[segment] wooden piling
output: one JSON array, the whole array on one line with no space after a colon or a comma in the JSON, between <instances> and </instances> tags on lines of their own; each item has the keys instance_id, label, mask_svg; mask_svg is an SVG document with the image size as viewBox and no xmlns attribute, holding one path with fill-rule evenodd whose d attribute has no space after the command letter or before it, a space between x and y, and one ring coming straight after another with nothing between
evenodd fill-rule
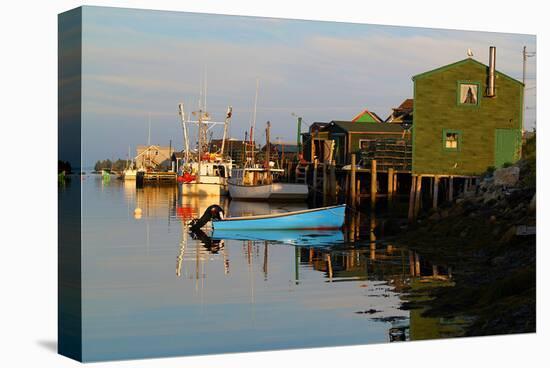
<instances>
[{"instance_id":1,"label":"wooden piling","mask_svg":"<svg viewBox=\"0 0 550 368\"><path fill-rule=\"evenodd\" d=\"M317 178L318 170L318 160L316 159L314 159L313 166L313 187L314 195L317 196L317 189L318 182Z\"/></svg>"},{"instance_id":2,"label":"wooden piling","mask_svg":"<svg viewBox=\"0 0 550 368\"><path fill-rule=\"evenodd\" d=\"M433 209L437 209L438 204L439 186L439 177L437 176L434 177L433 194L433 206L432 204Z\"/></svg>"},{"instance_id":3,"label":"wooden piling","mask_svg":"<svg viewBox=\"0 0 550 368\"><path fill-rule=\"evenodd\" d=\"M415 275L415 259L414 252L410 250L409 251L409 268L410 274L413 278Z\"/></svg>"},{"instance_id":4,"label":"wooden piling","mask_svg":"<svg viewBox=\"0 0 550 368\"><path fill-rule=\"evenodd\" d=\"M326 206L327 199L328 195L328 188L329 182L327 179L327 165L328 164L324 163L322 165L322 178L323 198L323 205Z\"/></svg>"},{"instance_id":5,"label":"wooden piling","mask_svg":"<svg viewBox=\"0 0 550 368\"><path fill-rule=\"evenodd\" d=\"M420 258L420 256L415 251L415 272L416 276L421 276Z\"/></svg>"},{"instance_id":6,"label":"wooden piling","mask_svg":"<svg viewBox=\"0 0 550 368\"><path fill-rule=\"evenodd\" d=\"M350 181L350 205L355 208L356 192L356 154L351 154L351 160Z\"/></svg>"},{"instance_id":7,"label":"wooden piling","mask_svg":"<svg viewBox=\"0 0 550 368\"><path fill-rule=\"evenodd\" d=\"M287 181L290 183L292 179L292 164L291 160L288 160L287 163Z\"/></svg>"},{"instance_id":8,"label":"wooden piling","mask_svg":"<svg viewBox=\"0 0 550 368\"><path fill-rule=\"evenodd\" d=\"M328 270L329 282L332 282L333 275L333 271L331 257L330 253L328 253L327 255L326 253L327 270Z\"/></svg>"},{"instance_id":9,"label":"wooden piling","mask_svg":"<svg viewBox=\"0 0 550 368\"><path fill-rule=\"evenodd\" d=\"M375 261L376 257L376 234L375 236L376 220L375 215L373 210L370 215L370 229L369 227L370 232L369 236L370 240L370 259Z\"/></svg>"},{"instance_id":10,"label":"wooden piling","mask_svg":"<svg viewBox=\"0 0 550 368\"><path fill-rule=\"evenodd\" d=\"M355 242L356 236L355 237L356 231L356 218L354 208L351 214L350 215L350 220L348 232L348 242L351 243Z\"/></svg>"},{"instance_id":11,"label":"wooden piling","mask_svg":"<svg viewBox=\"0 0 550 368\"><path fill-rule=\"evenodd\" d=\"M417 176L415 175L411 175L411 184L409 200L409 205L408 218L410 222L414 220L415 214L414 210L415 200L416 186Z\"/></svg>"},{"instance_id":12,"label":"wooden piling","mask_svg":"<svg viewBox=\"0 0 550 368\"><path fill-rule=\"evenodd\" d=\"M371 207L375 208L376 204L377 188L377 164L376 160L372 160L371 163L371 183L370 187Z\"/></svg>"},{"instance_id":13,"label":"wooden piling","mask_svg":"<svg viewBox=\"0 0 550 368\"><path fill-rule=\"evenodd\" d=\"M388 198L388 202L391 203L393 199L394 183L394 170L393 168L389 168L388 171L388 187L387 192Z\"/></svg>"},{"instance_id":14,"label":"wooden piling","mask_svg":"<svg viewBox=\"0 0 550 368\"><path fill-rule=\"evenodd\" d=\"M331 163L330 168L330 192L331 200L334 201L336 197L337 193L336 180L335 166L335 162L334 159Z\"/></svg>"},{"instance_id":15,"label":"wooden piling","mask_svg":"<svg viewBox=\"0 0 550 368\"><path fill-rule=\"evenodd\" d=\"M348 171L345 176L344 191L344 196L349 205L351 205L351 201L349 200L350 196L351 187L350 183L350 179L351 173L352 172Z\"/></svg>"},{"instance_id":16,"label":"wooden piling","mask_svg":"<svg viewBox=\"0 0 550 368\"><path fill-rule=\"evenodd\" d=\"M422 185L422 177L423 176L419 175L417 176L416 185L415 195L414 212L414 217L416 218L420 210L421 205Z\"/></svg>"},{"instance_id":17,"label":"wooden piling","mask_svg":"<svg viewBox=\"0 0 550 368\"><path fill-rule=\"evenodd\" d=\"M356 218L356 222L355 224L356 228L355 232L357 240L358 239L360 238L360 234L361 216L361 212L357 211L355 216Z\"/></svg>"},{"instance_id":18,"label":"wooden piling","mask_svg":"<svg viewBox=\"0 0 550 368\"><path fill-rule=\"evenodd\" d=\"M357 179L356 184L356 192L357 190L356 197L356 202L357 206L360 206L361 202L361 183L360 179Z\"/></svg>"},{"instance_id":19,"label":"wooden piling","mask_svg":"<svg viewBox=\"0 0 550 368\"><path fill-rule=\"evenodd\" d=\"M453 184L453 178L451 175L449 178L448 195L448 201L451 202L452 202L454 193Z\"/></svg>"}]
</instances>

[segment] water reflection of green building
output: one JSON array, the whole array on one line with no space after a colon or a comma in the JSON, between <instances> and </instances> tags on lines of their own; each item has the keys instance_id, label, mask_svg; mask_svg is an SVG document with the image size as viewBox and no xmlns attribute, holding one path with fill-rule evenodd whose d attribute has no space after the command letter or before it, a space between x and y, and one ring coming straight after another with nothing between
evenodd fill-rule
<instances>
[{"instance_id":1,"label":"water reflection of green building","mask_svg":"<svg viewBox=\"0 0 550 368\"><path fill-rule=\"evenodd\" d=\"M406 264L408 259L404 251L396 248L390 245L378 249L355 247L357 248L333 249L323 248L319 249L313 248L299 248L300 263L309 265L314 269L326 273L329 278L333 277L341 280L350 279L364 279L385 280L387 281L407 277L408 266Z\"/></svg>"},{"instance_id":2,"label":"water reflection of green building","mask_svg":"<svg viewBox=\"0 0 550 368\"><path fill-rule=\"evenodd\" d=\"M396 291L408 291L406 299L413 302L425 301L425 292L436 287L449 287L453 286L452 276L449 268L431 264L415 252L389 246L376 249L369 248L341 249L331 249L297 248L296 256L299 263L303 265L308 265L315 270L325 273L327 278L340 281L353 280L367 280L388 281L393 285ZM467 322L460 318L446 318L428 317L424 315L425 309L410 309L409 321L396 321L389 330L390 341L402 341L401 335L411 340L422 340L461 336L463 332L463 328Z\"/></svg>"},{"instance_id":3,"label":"water reflection of green building","mask_svg":"<svg viewBox=\"0 0 550 368\"><path fill-rule=\"evenodd\" d=\"M423 315L427 310L424 308L419 308L410 310L410 324L409 328L411 340L421 340L436 339L454 337L463 336L464 332L464 327L468 326L468 320L461 317L448 318L438 317L430 317ZM417 282L413 282L411 286L414 293L417 283Z\"/></svg>"}]
</instances>

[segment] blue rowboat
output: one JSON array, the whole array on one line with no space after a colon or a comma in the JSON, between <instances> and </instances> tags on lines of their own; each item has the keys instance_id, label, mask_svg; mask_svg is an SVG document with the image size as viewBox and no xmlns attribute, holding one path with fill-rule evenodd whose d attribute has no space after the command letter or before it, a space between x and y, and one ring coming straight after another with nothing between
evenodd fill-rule
<instances>
[{"instance_id":1,"label":"blue rowboat","mask_svg":"<svg viewBox=\"0 0 550 368\"><path fill-rule=\"evenodd\" d=\"M341 230L317 230L313 231L309 230L214 230L211 238L215 240L232 240L255 241L268 241L304 247L326 247L344 244L344 238Z\"/></svg>"},{"instance_id":2,"label":"blue rowboat","mask_svg":"<svg viewBox=\"0 0 550 368\"><path fill-rule=\"evenodd\" d=\"M265 215L242 217L232 217L221 220L216 220L212 221L212 226L215 231L223 230L303 230L307 229L324 230L339 229L343 226L345 219L345 212L346 204L342 205L282 213Z\"/></svg>"}]
</instances>

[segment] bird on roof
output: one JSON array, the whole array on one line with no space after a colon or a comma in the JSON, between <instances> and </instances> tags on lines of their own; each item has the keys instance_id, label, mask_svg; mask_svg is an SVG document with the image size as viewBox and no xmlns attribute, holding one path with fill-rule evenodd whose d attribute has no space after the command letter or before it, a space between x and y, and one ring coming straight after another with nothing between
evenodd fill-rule
<instances>
[{"instance_id":1,"label":"bird on roof","mask_svg":"<svg viewBox=\"0 0 550 368\"><path fill-rule=\"evenodd\" d=\"M467 53L468 57L473 57L473 51L469 48L468 47Z\"/></svg>"}]
</instances>

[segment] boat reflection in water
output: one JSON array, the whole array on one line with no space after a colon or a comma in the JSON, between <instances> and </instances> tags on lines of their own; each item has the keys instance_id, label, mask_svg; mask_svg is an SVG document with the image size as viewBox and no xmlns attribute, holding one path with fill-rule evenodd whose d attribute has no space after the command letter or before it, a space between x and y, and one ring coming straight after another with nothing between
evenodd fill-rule
<instances>
[{"instance_id":1,"label":"boat reflection in water","mask_svg":"<svg viewBox=\"0 0 550 368\"><path fill-rule=\"evenodd\" d=\"M313 232L310 230L280 230L276 231L262 230L214 230L212 233L212 239L220 240L225 239L249 241L267 241L305 247L328 247L338 245L344 243L344 237L342 231L338 230L331 231L325 230L318 230Z\"/></svg>"}]
</instances>

